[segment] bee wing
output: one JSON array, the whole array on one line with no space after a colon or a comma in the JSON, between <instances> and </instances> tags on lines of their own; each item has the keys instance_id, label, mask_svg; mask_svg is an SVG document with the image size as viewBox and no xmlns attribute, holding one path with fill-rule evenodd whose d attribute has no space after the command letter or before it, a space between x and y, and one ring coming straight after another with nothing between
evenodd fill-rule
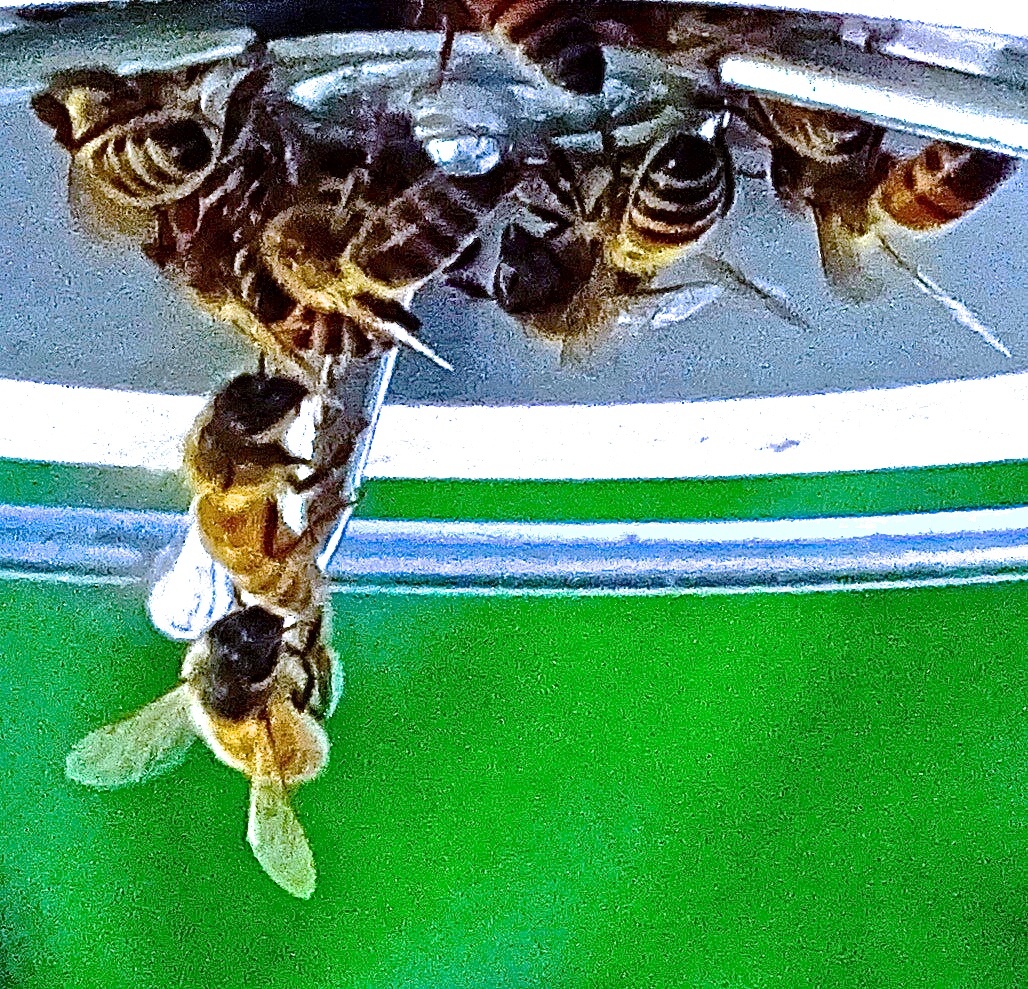
<instances>
[{"instance_id":1,"label":"bee wing","mask_svg":"<svg viewBox=\"0 0 1028 989\"><path fill-rule=\"evenodd\" d=\"M668 296L648 320L655 329L684 322L715 301L723 294L724 289L722 285L709 283L696 283L667 289ZM626 321L632 321L631 314L625 313Z\"/></svg>"},{"instance_id":2,"label":"bee wing","mask_svg":"<svg viewBox=\"0 0 1028 989\"><path fill-rule=\"evenodd\" d=\"M854 302L866 302L881 292L881 283L869 273L864 264L868 246L865 239L854 233L840 213L815 207L813 212L818 239L820 256L824 272L833 290L844 298Z\"/></svg>"},{"instance_id":3,"label":"bee wing","mask_svg":"<svg viewBox=\"0 0 1028 989\"><path fill-rule=\"evenodd\" d=\"M312 852L301 824L290 804L288 792L282 781L270 734L264 732L259 735L255 750L255 771L251 780L249 817L247 838L259 863L272 880L292 895L305 899L311 896L315 887L316 875Z\"/></svg>"},{"instance_id":4,"label":"bee wing","mask_svg":"<svg viewBox=\"0 0 1028 989\"><path fill-rule=\"evenodd\" d=\"M703 255L698 259L706 269L720 279L719 284L759 303L775 316L803 330L814 329L811 324L793 302L789 295L783 289L762 279L750 277L737 267L723 258L710 255Z\"/></svg>"},{"instance_id":5,"label":"bee wing","mask_svg":"<svg viewBox=\"0 0 1028 989\"><path fill-rule=\"evenodd\" d=\"M167 771L180 764L196 735L190 715L190 699L187 686L182 684L125 719L92 732L75 745L66 760L66 774L70 779L88 786L109 789L140 782Z\"/></svg>"}]
</instances>

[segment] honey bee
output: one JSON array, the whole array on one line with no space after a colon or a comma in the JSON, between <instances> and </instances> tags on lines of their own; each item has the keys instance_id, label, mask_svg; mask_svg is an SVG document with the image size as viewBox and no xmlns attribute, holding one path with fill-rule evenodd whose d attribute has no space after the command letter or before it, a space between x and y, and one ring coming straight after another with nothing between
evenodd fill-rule
<instances>
[{"instance_id":1,"label":"honey bee","mask_svg":"<svg viewBox=\"0 0 1028 989\"><path fill-rule=\"evenodd\" d=\"M76 743L66 760L67 777L85 785L108 789L140 782L177 767L196 738L202 738L220 761L244 774L250 780L250 803L247 839L262 867L275 882L294 896L309 898L315 888L315 863L303 829L290 804L290 790L318 775L328 762L329 742L320 721L331 712L335 697L332 686L320 680L316 670L333 668L334 658L321 639L321 619L286 628L282 617L256 606L236 611L218 621L187 651L178 686L126 719L98 729Z\"/></svg>"},{"instance_id":2,"label":"honey bee","mask_svg":"<svg viewBox=\"0 0 1028 989\"><path fill-rule=\"evenodd\" d=\"M320 346L338 352L340 339L358 329L373 347L404 344L450 370L450 366L415 336L421 324L408 307L417 290L448 267L477 235L485 218L505 194L510 170L501 164L486 175L466 177L448 175L434 166L427 167L406 189L381 206L369 201L374 191L365 174L363 188L326 188L281 212L268 224L262 235L262 254L275 280L308 313L318 314L316 324L326 336ZM282 325L293 332L292 349L302 349L311 339L311 324L301 321Z\"/></svg>"},{"instance_id":3,"label":"honey bee","mask_svg":"<svg viewBox=\"0 0 1028 989\"><path fill-rule=\"evenodd\" d=\"M317 566L318 551L347 504L339 475L349 459L363 424L347 422L337 415L331 425L331 449L328 462L317 468L286 450L285 437L308 393L302 384L286 377L242 374L225 386L201 414L187 442L185 463L190 485L196 496L194 511L201 541L213 558L229 570L237 590L269 609L287 615L305 615L324 606L324 578ZM312 492L307 524L298 534L281 519L281 498L289 492ZM301 480L300 469L311 469Z\"/></svg>"},{"instance_id":4,"label":"honey bee","mask_svg":"<svg viewBox=\"0 0 1028 989\"><path fill-rule=\"evenodd\" d=\"M108 73L59 76L34 102L36 111L72 153L71 177L103 205L101 220L118 227L127 212L143 225L143 252L215 316L240 328L278 368L300 378L311 391L319 389L327 364L404 344L449 368L416 336L420 323L408 308L414 292L460 253L503 191L503 166L482 177L456 178L440 172L403 124L362 129L355 139L318 125L276 89L268 53L257 44L231 63L184 76L176 72L123 79Z\"/></svg>"},{"instance_id":5,"label":"honey bee","mask_svg":"<svg viewBox=\"0 0 1028 989\"><path fill-rule=\"evenodd\" d=\"M572 347L628 316L633 307L655 297L674 298L662 312L677 314L665 323L684 319L719 295L725 280L762 299L765 305L795 322L799 317L771 290L761 288L726 261L709 257L706 268L715 283L654 286L653 279L686 256L695 253L730 208L735 194L732 163L724 137L724 119L711 119L699 132L675 127L642 148L615 149L608 142L601 162L580 166L559 147L552 147L542 166L517 191L524 209L503 227L490 285L483 285L463 270L456 270L450 281L469 294L488 297L539 335ZM600 189L591 200L586 189Z\"/></svg>"},{"instance_id":6,"label":"honey bee","mask_svg":"<svg viewBox=\"0 0 1028 989\"><path fill-rule=\"evenodd\" d=\"M491 31L495 36L512 45L531 63L537 66L550 81L574 93L588 95L599 93L603 86L606 64L601 37L585 13L590 4L563 0L460 0L480 30Z\"/></svg>"},{"instance_id":7,"label":"honey bee","mask_svg":"<svg viewBox=\"0 0 1028 989\"><path fill-rule=\"evenodd\" d=\"M942 231L984 203L1016 170L1017 160L994 152L934 140L910 157L898 158L882 150L884 129L851 116L831 111L803 108L781 101L752 97L749 120L771 143L770 180L780 200L794 211L814 216L822 265L829 283L841 296L862 302L881 290L866 268L867 256L878 249L911 276L921 290L944 305L1001 352L1009 353L967 310L901 256L886 238L890 230L899 229L920 235Z\"/></svg>"},{"instance_id":8,"label":"honey bee","mask_svg":"<svg viewBox=\"0 0 1028 989\"><path fill-rule=\"evenodd\" d=\"M253 69L245 61L231 60L218 63L124 77L103 69L91 68L58 73L44 91L33 96L32 106L40 120L54 128L55 140L72 153L69 181L71 199L88 228L97 233L106 228L128 233L152 224L152 212L195 194L215 169L222 148L230 99Z\"/></svg>"},{"instance_id":9,"label":"honey bee","mask_svg":"<svg viewBox=\"0 0 1028 989\"><path fill-rule=\"evenodd\" d=\"M710 140L689 131L674 131L654 141L630 179L626 180L625 161L614 152L607 157L613 164L602 193L590 205L568 157L555 152L547 185L556 210L530 204L529 212L550 225L535 233L516 220L503 231L493 286L494 296L502 309L527 320L537 331L548 336L572 336L601 320L597 307L605 308L603 299L634 294L644 281L692 250L730 209L734 191L731 162L722 139Z\"/></svg>"}]
</instances>

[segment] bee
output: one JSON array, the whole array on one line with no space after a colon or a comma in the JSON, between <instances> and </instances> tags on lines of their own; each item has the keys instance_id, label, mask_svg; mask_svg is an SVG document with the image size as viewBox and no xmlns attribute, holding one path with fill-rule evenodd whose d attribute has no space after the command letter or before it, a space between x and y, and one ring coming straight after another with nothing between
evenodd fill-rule
<instances>
[{"instance_id":1,"label":"bee","mask_svg":"<svg viewBox=\"0 0 1028 989\"><path fill-rule=\"evenodd\" d=\"M223 388L201 414L186 444L185 466L195 496L194 511L201 542L214 559L227 568L238 591L270 609L286 615L305 615L324 606L324 579L317 565L318 550L348 503L342 492L340 471L350 459L363 424L347 422L338 414L330 425L331 447L326 464L317 468L289 452L284 441L308 394L306 387L293 379L261 373L240 375ZM312 493L306 526L298 534L282 520L281 500L288 492ZM308 476L300 478L300 470L308 470Z\"/></svg>"},{"instance_id":2,"label":"bee","mask_svg":"<svg viewBox=\"0 0 1028 989\"><path fill-rule=\"evenodd\" d=\"M731 207L734 196L734 176L722 118L710 121L697 132L681 127L670 128L642 148L615 149L607 138L601 162L578 163L557 145L517 191L524 209L503 227L489 285L480 284L466 269L455 271L450 282L470 294L494 299L499 307L542 336L572 347L628 316L627 310L646 299L677 293L664 314L676 313L668 322L684 319L720 295L722 281L733 282L794 322L800 318L771 290L761 288L726 261L710 258L706 267L718 284L654 286L653 279L688 255L695 254ZM589 189L600 189L591 199Z\"/></svg>"},{"instance_id":3,"label":"bee","mask_svg":"<svg viewBox=\"0 0 1028 989\"><path fill-rule=\"evenodd\" d=\"M940 231L965 216L984 202L1016 172L1017 159L994 152L934 140L912 157L890 162L890 167L875 189L873 207L905 229L919 233Z\"/></svg>"},{"instance_id":4,"label":"bee","mask_svg":"<svg viewBox=\"0 0 1028 989\"><path fill-rule=\"evenodd\" d=\"M152 226L153 212L195 194L215 170L224 140L230 99L252 70L245 61L229 60L219 63L125 77L97 67L57 73L45 90L32 96L32 106L40 120L53 128L56 141L70 152L69 194L79 217L91 231L132 232Z\"/></svg>"},{"instance_id":5,"label":"bee","mask_svg":"<svg viewBox=\"0 0 1028 989\"><path fill-rule=\"evenodd\" d=\"M585 13L590 4L563 0L461 0L478 28L490 32L519 51L529 62L537 66L550 81L576 94L592 95L601 92L605 76L606 65L601 36Z\"/></svg>"},{"instance_id":6,"label":"bee","mask_svg":"<svg viewBox=\"0 0 1028 989\"><path fill-rule=\"evenodd\" d=\"M219 761L244 774L250 780L250 803L247 839L262 867L277 884L296 897L309 898L314 891L316 874L312 853L302 827L290 804L290 792L301 783L315 778L328 763L329 743L321 722L331 711L335 699L332 688L320 680L315 670L332 668L335 660L321 638L321 618L287 629L282 617L257 606L233 612L216 623L187 651L179 685L126 719L98 729L76 743L66 760L67 777L85 785L108 789L140 782L175 768L198 736L205 741Z\"/></svg>"},{"instance_id":7,"label":"bee","mask_svg":"<svg viewBox=\"0 0 1028 989\"><path fill-rule=\"evenodd\" d=\"M319 125L275 88L273 65L265 49L257 44L234 61L186 76L176 72L123 79L110 73L79 73L57 78L35 102L36 111L72 153L71 177L105 205L99 221L117 228L128 211L143 226L143 252L215 317L239 327L278 368L298 377L314 392L332 362L404 344L449 367L417 338L420 323L408 308L415 291L460 253L503 191L503 166L482 177L458 178L442 174L413 136L411 126L392 119L349 136Z\"/></svg>"},{"instance_id":8,"label":"bee","mask_svg":"<svg viewBox=\"0 0 1028 989\"><path fill-rule=\"evenodd\" d=\"M425 283L443 272L478 234L481 225L505 194L511 170L502 164L485 175L465 177L448 175L431 164L401 193L380 206L371 201L374 186L365 180L362 187L326 188L279 213L262 232L262 254L276 281L300 304L302 314L317 314L313 324L302 319L283 326L293 331L293 349L301 349L323 333L321 347L335 352L356 329L373 348L404 344L449 370L450 366L416 337L421 323L408 307L415 294Z\"/></svg>"},{"instance_id":9,"label":"bee","mask_svg":"<svg viewBox=\"0 0 1028 989\"><path fill-rule=\"evenodd\" d=\"M796 213L812 215L817 232L822 266L830 285L845 298L862 302L881 290L865 267L869 254L879 249L911 277L922 291L941 303L1003 353L1010 354L958 301L953 299L895 250L886 237L890 230L901 229L919 236L944 230L985 202L1016 170L1017 160L994 152L934 140L910 157L898 158L882 149L884 129L854 117L832 111L803 108L782 101L751 97L749 120L771 143L770 180L780 201Z\"/></svg>"}]
</instances>

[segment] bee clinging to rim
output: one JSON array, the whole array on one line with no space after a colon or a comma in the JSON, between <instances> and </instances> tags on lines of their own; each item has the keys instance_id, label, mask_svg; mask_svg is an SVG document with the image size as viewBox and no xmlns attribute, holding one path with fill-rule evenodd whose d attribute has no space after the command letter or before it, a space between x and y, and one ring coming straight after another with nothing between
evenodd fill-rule
<instances>
[{"instance_id":1,"label":"bee clinging to rim","mask_svg":"<svg viewBox=\"0 0 1028 989\"><path fill-rule=\"evenodd\" d=\"M305 111L275 90L273 65L263 47L256 44L234 60L184 72L179 70L123 78L101 70L60 75L33 101L37 113L72 153L71 182L87 189L100 226L138 234L145 254L212 314L244 331L273 364L317 390L331 361L404 344L449 367L415 336L420 324L407 306L416 289L455 256L474 232L502 169L480 182L448 183L404 126L363 129L370 145L353 144L305 116ZM379 276L405 254L418 258L406 281Z\"/></svg>"},{"instance_id":2,"label":"bee clinging to rim","mask_svg":"<svg viewBox=\"0 0 1028 989\"><path fill-rule=\"evenodd\" d=\"M936 140L908 157L897 157L882 149L884 129L847 114L798 106L778 100L751 97L749 120L771 144L770 180L780 200L796 212L814 217L823 269L831 286L843 297L861 302L881 292L881 286L866 269L869 255L879 250L915 281L918 288L950 310L959 321L983 337L994 348L1009 357L1009 351L962 303L950 296L897 251L887 236L896 229L918 235L943 231L981 205L1016 171L1017 160L998 153Z\"/></svg>"},{"instance_id":3,"label":"bee clinging to rim","mask_svg":"<svg viewBox=\"0 0 1028 989\"><path fill-rule=\"evenodd\" d=\"M330 425L332 435L327 463L314 464L292 454L286 447L286 433L295 421L308 391L296 380L262 373L240 375L224 386L200 416L187 442L185 462L190 485L195 495L194 511L201 540L212 557L228 569L238 592L273 611L287 615L304 615L325 605L324 578L317 566L317 554L348 502L343 491L343 475L364 424L347 422L337 413ZM282 499L292 491L310 495L306 526L296 533L282 519Z\"/></svg>"},{"instance_id":4,"label":"bee clinging to rim","mask_svg":"<svg viewBox=\"0 0 1028 989\"><path fill-rule=\"evenodd\" d=\"M74 746L65 763L68 777L85 785L108 789L143 781L178 766L197 737L202 738L220 761L244 774L250 780L250 805L247 837L257 859L269 876L290 894L307 899L314 891L316 874L312 853L301 825L290 804L290 792L301 783L315 778L326 766L330 747L320 720L330 713L335 697L314 671L335 663L321 639L321 619L286 628L282 617L255 606L223 617L188 650L178 686L125 719L92 732Z\"/></svg>"},{"instance_id":5,"label":"bee clinging to rim","mask_svg":"<svg viewBox=\"0 0 1028 989\"><path fill-rule=\"evenodd\" d=\"M69 185L73 204L92 232L101 232L105 226L117 231L150 230L154 211L194 194L214 171L223 148L230 97L253 69L244 58L165 71L144 72L128 78L98 67L57 73L46 89L32 97L32 106L40 120L54 128L55 140L70 152Z\"/></svg>"},{"instance_id":6,"label":"bee clinging to rim","mask_svg":"<svg viewBox=\"0 0 1028 989\"><path fill-rule=\"evenodd\" d=\"M506 193L510 170L502 163L486 175L466 177L450 176L430 164L408 187L381 205L373 202L374 186L366 174L345 189L324 189L277 214L262 233L262 255L276 282L303 307L301 311L320 315L329 332L344 333L355 327L374 345L391 346L401 342L449 369L416 335L421 323L408 307L417 291L454 261L478 234L481 225ZM299 340L310 329L300 321L293 326Z\"/></svg>"},{"instance_id":7,"label":"bee clinging to rim","mask_svg":"<svg viewBox=\"0 0 1028 989\"><path fill-rule=\"evenodd\" d=\"M560 147L552 146L539 167L528 174L516 193L522 207L502 230L490 284L483 287L459 272L452 281L466 291L495 299L499 306L541 336L575 347L663 297L679 315L668 323L684 319L720 294L722 281L736 285L785 318L806 325L773 291L763 289L726 261L708 257L705 267L718 284L656 286L654 279L689 255L700 256L703 243L730 210L735 195L732 161L724 137L725 117L714 117L696 131L680 127L667 128L644 146L614 147L607 137L602 158L576 161Z\"/></svg>"},{"instance_id":8,"label":"bee clinging to rim","mask_svg":"<svg viewBox=\"0 0 1028 989\"><path fill-rule=\"evenodd\" d=\"M590 3L579 0L460 0L479 29L492 32L495 36L512 45L528 62L537 66L550 81L576 94L591 95L599 93L603 86L606 64L601 38L589 16Z\"/></svg>"}]
</instances>

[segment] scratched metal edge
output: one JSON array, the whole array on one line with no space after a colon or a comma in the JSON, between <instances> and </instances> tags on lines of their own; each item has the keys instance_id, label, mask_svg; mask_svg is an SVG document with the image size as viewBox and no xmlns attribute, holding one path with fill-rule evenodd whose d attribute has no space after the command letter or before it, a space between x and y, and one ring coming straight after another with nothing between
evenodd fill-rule
<instances>
[{"instance_id":1,"label":"scratched metal edge","mask_svg":"<svg viewBox=\"0 0 1028 989\"><path fill-rule=\"evenodd\" d=\"M831 520L770 520L749 529L724 529L732 538L716 538L718 523L572 523L509 523L499 526L454 522L439 524L355 519L327 568L335 588L422 592L541 593L659 593L795 589L838 589L1028 578L1028 523L1025 509L1000 509L987 512L955 512L839 519L841 534L832 535ZM0 505L0 573L42 579L146 584L159 551L187 527L185 514Z\"/></svg>"}]
</instances>

